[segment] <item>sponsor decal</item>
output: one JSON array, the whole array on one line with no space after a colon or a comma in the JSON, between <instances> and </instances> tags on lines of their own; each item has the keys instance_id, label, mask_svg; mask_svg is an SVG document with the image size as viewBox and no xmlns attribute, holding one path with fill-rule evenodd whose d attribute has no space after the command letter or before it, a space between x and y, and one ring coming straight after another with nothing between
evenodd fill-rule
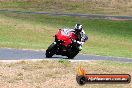
<instances>
[{"instance_id":1,"label":"sponsor decal","mask_svg":"<svg viewBox=\"0 0 132 88\"><path fill-rule=\"evenodd\" d=\"M119 84L122 83L120 84L125 83L130 83L131 79L131 76L128 74L86 74L86 70L84 69L80 66L81 67L79 67L77 72L78 72L76 76L76 80L79 85L83 85L87 83L89 84L92 83L117 83Z\"/></svg>"}]
</instances>

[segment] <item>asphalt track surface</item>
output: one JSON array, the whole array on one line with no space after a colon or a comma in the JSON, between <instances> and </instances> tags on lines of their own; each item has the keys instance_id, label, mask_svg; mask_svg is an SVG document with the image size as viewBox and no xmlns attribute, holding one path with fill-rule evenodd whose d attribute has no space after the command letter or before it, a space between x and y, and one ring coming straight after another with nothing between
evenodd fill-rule
<instances>
[{"instance_id":1,"label":"asphalt track surface","mask_svg":"<svg viewBox=\"0 0 132 88\"><path fill-rule=\"evenodd\" d=\"M0 14L1 13L5 12L10 13L8 12L13 13L26 14L44 14L58 16L74 16L85 17L93 19L121 19L128 20L132 20L132 16L112 16L108 15L96 14L81 14L67 13L56 13L42 12L38 12L28 11L24 11L10 10L0 10Z\"/></svg>"},{"instance_id":2,"label":"asphalt track surface","mask_svg":"<svg viewBox=\"0 0 132 88\"><path fill-rule=\"evenodd\" d=\"M45 51L43 50L28 50L14 49L4 48L0 48L0 60L24 60L39 59L63 59L61 58L65 59L69 59L67 57L59 55L55 55L51 58L46 58L45 53ZM80 61L78 60L82 61L83 59L83 61L98 60L107 60L121 62L128 62L132 63L132 58L125 58L117 57L101 56L90 55L84 54L79 54L73 59L71 60L76 60Z\"/></svg>"}]
</instances>

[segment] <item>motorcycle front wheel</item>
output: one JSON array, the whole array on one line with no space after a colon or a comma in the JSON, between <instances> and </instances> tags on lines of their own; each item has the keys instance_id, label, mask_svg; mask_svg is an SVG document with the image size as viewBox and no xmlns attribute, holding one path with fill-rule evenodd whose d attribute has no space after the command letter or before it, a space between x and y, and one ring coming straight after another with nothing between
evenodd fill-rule
<instances>
[{"instance_id":1,"label":"motorcycle front wheel","mask_svg":"<svg viewBox=\"0 0 132 88\"><path fill-rule=\"evenodd\" d=\"M46 52L45 56L46 54L46 58L51 58L55 53L56 48L56 44L54 43L52 43L48 48L46 51Z\"/></svg>"}]
</instances>

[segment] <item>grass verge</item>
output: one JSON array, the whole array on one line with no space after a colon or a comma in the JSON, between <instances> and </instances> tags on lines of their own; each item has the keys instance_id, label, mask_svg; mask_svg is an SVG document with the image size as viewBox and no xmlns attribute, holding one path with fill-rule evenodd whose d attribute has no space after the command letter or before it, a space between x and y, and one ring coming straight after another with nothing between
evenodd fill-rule
<instances>
[{"instance_id":1,"label":"grass verge","mask_svg":"<svg viewBox=\"0 0 132 88\"><path fill-rule=\"evenodd\" d=\"M0 0L0 9L17 10L40 11L52 12L61 13L80 13L87 14L85 13L90 14L91 13L96 14L100 14L117 15L130 15L128 16L132 15L132 6L131 8L132 4L132 1L130 0L104 0L106 1L102 0L97 1L99 0L26 0L22 1L14 0Z\"/></svg>"},{"instance_id":2,"label":"grass verge","mask_svg":"<svg viewBox=\"0 0 132 88\"><path fill-rule=\"evenodd\" d=\"M79 86L76 82L76 78L75 80L76 75L77 67L81 65L86 69L87 73L92 74L92 73L99 74L128 74L132 75L132 68L130 68L132 65L131 63L123 63L107 61L98 61L80 62L70 62L67 60L60 60L56 61L52 60L53 61L45 60L41 60L43 61L38 61L34 62L30 61L23 61L12 63L8 63L0 62L0 87L3 88L25 88L23 87L30 88L59 88L81 88L79 87L88 88L105 88L130 88L132 87L132 83L128 84L87 84L83 86Z\"/></svg>"}]
</instances>

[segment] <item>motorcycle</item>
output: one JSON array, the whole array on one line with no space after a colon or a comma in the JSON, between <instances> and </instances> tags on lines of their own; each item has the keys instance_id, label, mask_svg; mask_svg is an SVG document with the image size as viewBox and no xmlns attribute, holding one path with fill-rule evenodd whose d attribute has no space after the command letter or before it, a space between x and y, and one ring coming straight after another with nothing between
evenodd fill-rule
<instances>
[{"instance_id":1,"label":"motorcycle","mask_svg":"<svg viewBox=\"0 0 132 88\"><path fill-rule=\"evenodd\" d=\"M46 56L47 58L51 58L54 54L59 55L66 56L71 59L72 59L79 53L79 49L78 48L79 44L75 41L77 38L74 33L70 31L67 29L59 29L59 31L55 34L54 38L55 36L55 41L50 45L46 51Z\"/></svg>"}]
</instances>

